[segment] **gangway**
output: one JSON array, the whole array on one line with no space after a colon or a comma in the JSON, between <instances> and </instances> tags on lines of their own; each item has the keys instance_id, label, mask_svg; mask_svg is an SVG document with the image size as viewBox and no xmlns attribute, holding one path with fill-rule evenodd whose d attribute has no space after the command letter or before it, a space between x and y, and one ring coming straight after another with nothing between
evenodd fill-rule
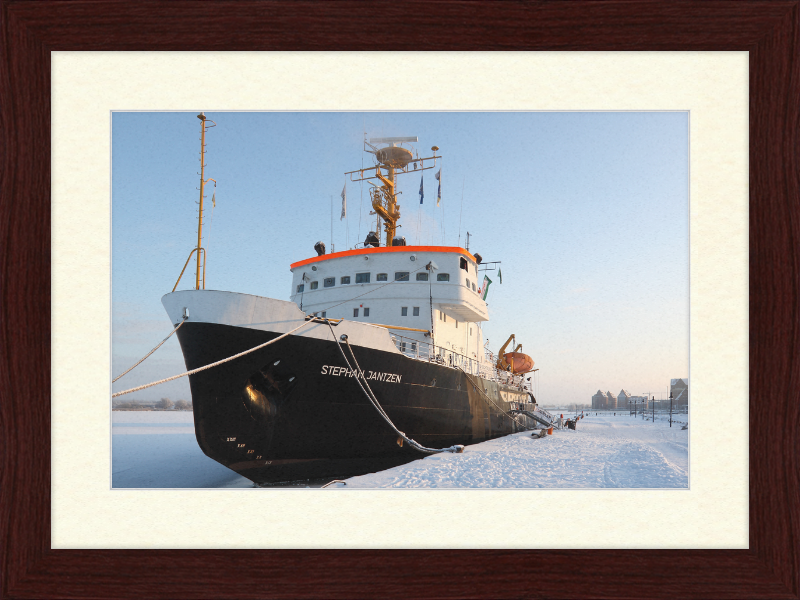
<instances>
[{"instance_id":1,"label":"gangway","mask_svg":"<svg viewBox=\"0 0 800 600\"><path fill-rule=\"evenodd\" d=\"M531 418L548 428L557 426L553 418L553 421L549 421L544 414L537 414L538 411L533 411L516 409L510 411L509 410L510 414L521 414ZM549 414L546 416L550 416Z\"/></svg>"}]
</instances>

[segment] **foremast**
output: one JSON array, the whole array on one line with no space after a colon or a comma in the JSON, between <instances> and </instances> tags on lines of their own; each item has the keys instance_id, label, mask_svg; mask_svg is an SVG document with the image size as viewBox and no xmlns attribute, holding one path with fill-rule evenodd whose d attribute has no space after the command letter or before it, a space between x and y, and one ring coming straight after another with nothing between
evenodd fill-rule
<instances>
[{"instance_id":1,"label":"foremast","mask_svg":"<svg viewBox=\"0 0 800 600\"><path fill-rule=\"evenodd\" d=\"M205 186L209 181L213 181L215 188L217 183L215 179L211 178L205 179L204 175L206 146L205 137L208 128L216 126L215 121L208 119L202 112L196 116L201 122L201 149L200 156L201 170L199 174L200 177L197 240L197 246L191 251L175 285L172 291L175 292L186 267L194 254L196 257L196 273L195 290L205 289L205 280L206 250L202 245L202 234L204 211L204 201L205 197L204 190ZM201 264L202 266L202 277L201 274Z\"/></svg>"}]
</instances>

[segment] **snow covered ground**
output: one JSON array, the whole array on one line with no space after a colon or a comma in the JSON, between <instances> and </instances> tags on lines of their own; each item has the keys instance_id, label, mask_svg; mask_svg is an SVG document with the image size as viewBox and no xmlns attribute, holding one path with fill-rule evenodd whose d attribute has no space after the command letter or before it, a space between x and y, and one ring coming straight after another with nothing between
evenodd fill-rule
<instances>
[{"instance_id":1,"label":"snow covered ground","mask_svg":"<svg viewBox=\"0 0 800 600\"><path fill-rule=\"evenodd\" d=\"M532 438L530 433L524 432L466 447L464 454L438 454L378 473L347 479L347 486L336 484L337 488L586 488L688 488L688 431L658 420L654 423L626 415L592 415L578 421L577 430L556 430L553 435L540 439Z\"/></svg>"},{"instance_id":2,"label":"snow covered ground","mask_svg":"<svg viewBox=\"0 0 800 600\"><path fill-rule=\"evenodd\" d=\"M436 454L386 471L347 479L347 485L335 484L325 489L382 488L688 488L688 430L682 430L681 425L657 419L655 423L621 414L592 415L578 421L577 431L556 430L553 435L538 440L525 432L466 447L464 454ZM253 487L252 483L205 456L195 441L191 412L164 412L114 411L113 415L112 478L114 488L162 488Z\"/></svg>"}]
</instances>

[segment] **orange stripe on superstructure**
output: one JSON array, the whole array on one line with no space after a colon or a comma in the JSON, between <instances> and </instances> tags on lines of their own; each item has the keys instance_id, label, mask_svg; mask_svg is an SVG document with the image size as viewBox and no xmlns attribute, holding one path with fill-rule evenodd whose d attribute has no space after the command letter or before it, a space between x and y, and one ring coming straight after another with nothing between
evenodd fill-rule
<instances>
[{"instance_id":1,"label":"orange stripe on superstructure","mask_svg":"<svg viewBox=\"0 0 800 600\"><path fill-rule=\"evenodd\" d=\"M462 254L470 258L473 262L477 262L472 254L462 248L457 247L435 246L394 246L390 247L375 247L350 250L329 254L314 257L290 264L291 269L335 258L368 254L376 254L400 252L426 252L453 253Z\"/></svg>"}]
</instances>

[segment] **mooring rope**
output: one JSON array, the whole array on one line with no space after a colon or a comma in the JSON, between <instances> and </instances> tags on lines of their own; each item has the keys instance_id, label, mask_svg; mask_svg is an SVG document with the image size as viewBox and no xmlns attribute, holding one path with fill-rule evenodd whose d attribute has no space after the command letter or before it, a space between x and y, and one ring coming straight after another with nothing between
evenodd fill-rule
<instances>
[{"instance_id":1,"label":"mooring rope","mask_svg":"<svg viewBox=\"0 0 800 600\"><path fill-rule=\"evenodd\" d=\"M427 448L410 438L396 427L380 404L366 381L360 376L362 372L345 333L342 337L347 345L354 362L356 369L353 368L343 350L341 346L341 341L337 338L332 326L328 323L330 330L344 360L350 370L355 372L355 379L362 391L373 406L392 429L405 441L412 447L421 452L430 454L447 452L454 453L462 453L464 449L464 445L456 445L446 448L441 449Z\"/></svg>"},{"instance_id":2,"label":"mooring rope","mask_svg":"<svg viewBox=\"0 0 800 600\"><path fill-rule=\"evenodd\" d=\"M112 398L138 391L193 374L221 365L265 347L282 339L313 322L317 322L316 319L312 318L294 329L260 345L217 362L164 379L124 391L112 394Z\"/></svg>"},{"instance_id":3,"label":"mooring rope","mask_svg":"<svg viewBox=\"0 0 800 600\"><path fill-rule=\"evenodd\" d=\"M346 486L347 482L343 480L337 480L339 479L328 482L324 485L321 486L321 489L323 489L337 483L340 483Z\"/></svg>"},{"instance_id":4,"label":"mooring rope","mask_svg":"<svg viewBox=\"0 0 800 600\"><path fill-rule=\"evenodd\" d=\"M187 317L183 317L182 321L178 324L168 336L139 361L123 373L112 380L112 384L131 371L145 360L151 355L177 331L183 324L186 320Z\"/></svg>"}]
</instances>

